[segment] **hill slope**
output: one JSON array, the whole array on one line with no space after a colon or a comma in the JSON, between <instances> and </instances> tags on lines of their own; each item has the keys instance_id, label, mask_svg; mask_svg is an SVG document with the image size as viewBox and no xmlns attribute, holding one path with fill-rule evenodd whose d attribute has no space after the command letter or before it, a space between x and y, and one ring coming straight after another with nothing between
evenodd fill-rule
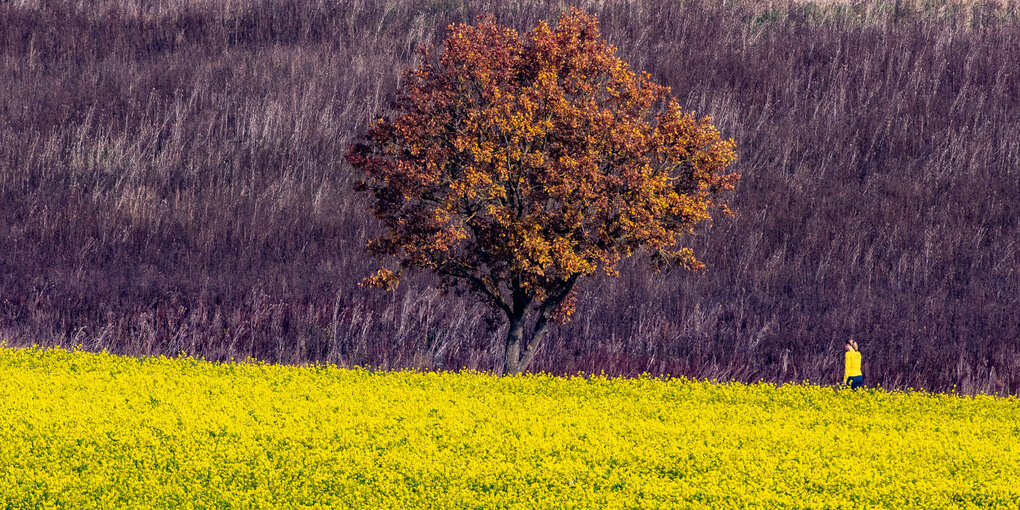
<instances>
[{"instance_id":1,"label":"hill slope","mask_svg":"<svg viewBox=\"0 0 1020 510\"><path fill-rule=\"evenodd\" d=\"M342 158L348 144L389 101L402 69L414 64L414 47L438 44L450 22L469 22L486 9L517 29L528 30L540 19L556 19L567 2L455 0L234 0L0 2L0 308L0 336L13 345L81 343L88 349L139 355L189 353L215 359L254 357L281 362L323 361L350 366L492 369L501 360L502 335L487 328L482 307L470 299L439 295L430 276L407 280L394 295L357 287L376 267L363 245L380 227L348 185L354 179ZM660 373L745 380L836 382L844 339L854 336L863 345L867 378L889 387L993 393L1020 393L1020 74L1020 10L990 2L886 1L801 3L700 0L583 1L624 59L669 87L684 107L712 117L725 135L738 141L740 182L732 200L739 214L688 240L708 270L648 275L641 257L623 264L621 278L582 281L575 321L554 331L534 367L549 372Z\"/></svg>"}]
</instances>

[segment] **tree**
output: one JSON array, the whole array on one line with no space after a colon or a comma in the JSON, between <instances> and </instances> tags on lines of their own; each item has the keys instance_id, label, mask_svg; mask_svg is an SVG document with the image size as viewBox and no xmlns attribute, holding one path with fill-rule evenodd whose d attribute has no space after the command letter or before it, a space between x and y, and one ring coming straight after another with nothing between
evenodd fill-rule
<instances>
[{"instance_id":1,"label":"tree","mask_svg":"<svg viewBox=\"0 0 1020 510\"><path fill-rule=\"evenodd\" d=\"M394 105L345 156L364 177L357 188L371 195L373 212L385 224L384 234L368 243L368 250L384 261L396 261L396 270L384 267L361 283L393 290L405 269L429 270L439 275L443 289L475 293L507 320L503 373L518 373L530 365L551 323L567 321L573 310L577 280L598 271L617 276L617 262L641 249L648 253L654 271L667 266L703 267L689 248L679 246L680 238L711 218L712 210L728 211L719 194L732 189L739 175L723 173L736 156L734 140L723 140L708 117L698 120L669 97L669 88L654 83L647 73L635 74L602 38L596 18L576 9L562 15L555 29L543 21L525 36L485 15L475 25L453 24L439 54L420 49L421 64L405 71Z\"/></svg>"}]
</instances>

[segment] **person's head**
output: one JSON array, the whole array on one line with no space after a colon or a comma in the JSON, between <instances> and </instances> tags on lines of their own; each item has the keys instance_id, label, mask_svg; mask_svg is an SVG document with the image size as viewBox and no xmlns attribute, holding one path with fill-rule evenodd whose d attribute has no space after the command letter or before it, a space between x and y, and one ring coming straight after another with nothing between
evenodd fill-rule
<instances>
[{"instance_id":1,"label":"person's head","mask_svg":"<svg viewBox=\"0 0 1020 510\"><path fill-rule=\"evenodd\" d=\"M859 351L859 347L857 342L855 340L851 339L850 342L853 349L853 350L858 351Z\"/></svg>"},{"instance_id":2,"label":"person's head","mask_svg":"<svg viewBox=\"0 0 1020 510\"><path fill-rule=\"evenodd\" d=\"M848 339L845 343L845 350L848 351L852 350L853 348L853 341L852 339Z\"/></svg>"}]
</instances>

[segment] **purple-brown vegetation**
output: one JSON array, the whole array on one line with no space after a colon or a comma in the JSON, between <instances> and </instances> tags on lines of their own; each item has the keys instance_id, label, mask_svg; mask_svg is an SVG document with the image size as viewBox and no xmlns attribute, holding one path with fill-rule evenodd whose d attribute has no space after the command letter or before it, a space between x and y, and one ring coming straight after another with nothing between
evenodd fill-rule
<instances>
[{"instance_id":1,"label":"purple-brown vegetation","mask_svg":"<svg viewBox=\"0 0 1020 510\"><path fill-rule=\"evenodd\" d=\"M440 41L449 22L472 21L490 3L473 0L359 1L280 0L225 2L119 0L106 2L3 2L0 11L0 337L10 345L72 343L129 354L191 353L213 359L252 356L279 362L319 361L388 367L492 369L500 363L503 334L488 330L483 307L466 297L440 296L429 275L411 278L394 294L356 286L376 266L363 247L379 227L350 187L351 171L341 160L351 140L389 100L402 69L413 64L415 47ZM732 200L738 216L719 220L690 244L709 267L703 272L648 273L641 258L623 264L620 279L596 278L580 285L574 321L554 330L532 368L552 372L661 373L730 379L836 383L842 372L842 341L856 337L864 353L867 384L992 393L1020 393L1020 19L1016 11L988 4L911 8L907 2L786 6L772 10L741 2L645 0L594 5L604 33L634 69L648 71L688 108L707 115L740 145L734 170L744 175ZM505 1L494 8L500 21L526 31L539 19L554 19L567 6Z\"/></svg>"}]
</instances>

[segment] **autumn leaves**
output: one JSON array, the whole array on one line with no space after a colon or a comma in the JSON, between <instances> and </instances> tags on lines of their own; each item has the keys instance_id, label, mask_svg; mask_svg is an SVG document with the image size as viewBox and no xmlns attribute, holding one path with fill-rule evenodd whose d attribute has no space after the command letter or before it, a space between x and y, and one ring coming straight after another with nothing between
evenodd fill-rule
<instances>
[{"instance_id":1,"label":"autumn leaves","mask_svg":"<svg viewBox=\"0 0 1020 510\"><path fill-rule=\"evenodd\" d=\"M731 189L739 176L725 171L735 157L735 142L723 139L708 118L697 120L669 97L669 88L653 83L649 75L634 73L601 36L596 18L577 10L564 13L554 28L543 22L524 35L485 16L475 25L453 25L437 56L424 49L420 66L407 70L394 105L347 154L347 161L365 176L359 187L371 196L373 213L385 223L385 234L369 244L370 252L399 267L382 269L363 283L388 289L395 288L403 269L426 269L441 276L445 288L476 293L508 317L506 372L522 371L532 359L550 320L567 321L572 310L573 288L579 278L600 271L615 275L617 263L641 248L650 254L654 266L701 267L691 250L678 246L681 237L710 218L722 192Z\"/></svg>"}]
</instances>

